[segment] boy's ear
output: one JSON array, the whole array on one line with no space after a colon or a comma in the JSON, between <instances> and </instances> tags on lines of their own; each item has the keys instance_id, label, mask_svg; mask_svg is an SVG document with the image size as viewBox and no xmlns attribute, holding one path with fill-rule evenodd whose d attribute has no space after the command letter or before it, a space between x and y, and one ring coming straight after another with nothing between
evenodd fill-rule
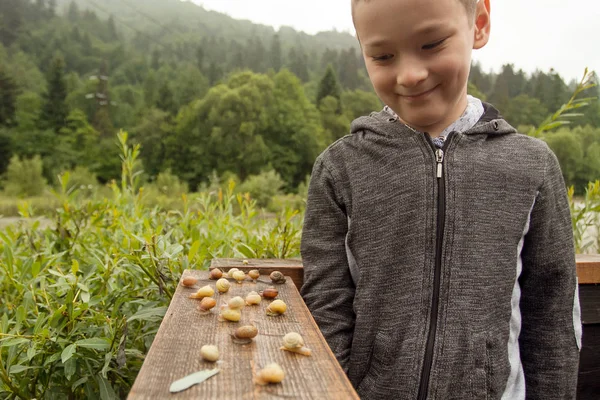
<instances>
[{"instance_id":1,"label":"boy's ear","mask_svg":"<svg viewBox=\"0 0 600 400\"><path fill-rule=\"evenodd\" d=\"M474 40L473 49L479 49L486 45L489 39L490 33L491 24L490 13L490 0L480 0L477 5L475 19Z\"/></svg>"}]
</instances>

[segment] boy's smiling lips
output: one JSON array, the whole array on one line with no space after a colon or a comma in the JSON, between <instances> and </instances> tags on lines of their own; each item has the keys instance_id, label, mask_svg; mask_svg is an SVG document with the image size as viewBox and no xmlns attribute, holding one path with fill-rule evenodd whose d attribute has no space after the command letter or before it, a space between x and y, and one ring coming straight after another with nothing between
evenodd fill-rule
<instances>
[{"instance_id":1,"label":"boy's smiling lips","mask_svg":"<svg viewBox=\"0 0 600 400\"><path fill-rule=\"evenodd\" d=\"M398 95L402 98L410 101L421 100L428 96L430 94L436 89L437 89L439 85L437 85L432 88L422 92L415 94L400 94Z\"/></svg>"}]
</instances>

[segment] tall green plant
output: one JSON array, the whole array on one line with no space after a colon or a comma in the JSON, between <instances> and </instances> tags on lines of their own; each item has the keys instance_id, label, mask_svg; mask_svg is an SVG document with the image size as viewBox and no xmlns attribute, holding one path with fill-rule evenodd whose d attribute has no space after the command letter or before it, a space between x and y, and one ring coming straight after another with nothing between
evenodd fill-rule
<instances>
[{"instance_id":1,"label":"tall green plant","mask_svg":"<svg viewBox=\"0 0 600 400\"><path fill-rule=\"evenodd\" d=\"M574 187L568 189L572 221L572 226L574 235L575 249L577 253L596 253L600 252L600 180L588 184L585 195L582 200L577 200L574 196Z\"/></svg>"},{"instance_id":2,"label":"tall green plant","mask_svg":"<svg viewBox=\"0 0 600 400\"><path fill-rule=\"evenodd\" d=\"M249 196L235 193L235 184L232 180L226 189L189 198L182 194L183 211L172 211L145 207L140 200L144 191L137 180L140 172L137 149L128 145L125 132L118 136L122 160L122 176L120 184L112 183L113 196L107 199L78 196L69 183L70 174L60 175L60 187L54 191L58 206L49 227L42 229L39 222L18 224L0 231L0 381L0 399L113 399L126 397L157 331L183 270L190 268L206 268L214 257L246 257L250 254L261 257L293 257L299 255L301 215L291 210L277 219L265 219L257 212L255 203ZM20 212L25 217L36 217L25 205Z\"/></svg>"}]
</instances>

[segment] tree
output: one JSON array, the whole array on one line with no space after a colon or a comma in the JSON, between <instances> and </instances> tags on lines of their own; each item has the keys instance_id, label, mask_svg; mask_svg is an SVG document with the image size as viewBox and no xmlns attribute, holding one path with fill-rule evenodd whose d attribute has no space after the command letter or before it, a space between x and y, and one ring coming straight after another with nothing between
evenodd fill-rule
<instances>
[{"instance_id":1,"label":"tree","mask_svg":"<svg viewBox=\"0 0 600 400\"><path fill-rule=\"evenodd\" d=\"M323 98L330 96L334 98L339 102L341 101L341 91L336 74L332 65L333 64L329 64L326 69L325 73L320 81L316 101L317 105L319 106ZM338 112L341 110L339 108Z\"/></svg>"},{"instance_id":2,"label":"tree","mask_svg":"<svg viewBox=\"0 0 600 400\"><path fill-rule=\"evenodd\" d=\"M43 105L40 120L43 127L50 128L57 132L65 125L67 116L69 111L66 101L67 94L67 90L64 71L64 63L62 57L56 55L50 66L47 76L47 90L43 97Z\"/></svg>"},{"instance_id":3,"label":"tree","mask_svg":"<svg viewBox=\"0 0 600 400\"><path fill-rule=\"evenodd\" d=\"M307 63L306 59L307 57L305 53L302 48L296 47L291 47L286 64L287 68L299 78L303 82L307 82L309 79L309 72Z\"/></svg>"},{"instance_id":4,"label":"tree","mask_svg":"<svg viewBox=\"0 0 600 400\"><path fill-rule=\"evenodd\" d=\"M16 124L15 115L15 104L18 93L18 88L14 80L7 73L2 65L0 65L0 125L8 126L12 126Z\"/></svg>"},{"instance_id":5,"label":"tree","mask_svg":"<svg viewBox=\"0 0 600 400\"><path fill-rule=\"evenodd\" d=\"M270 65L277 73L281 69L283 60L282 59L282 53L281 42L278 34L274 34L272 40L270 50Z\"/></svg>"},{"instance_id":6,"label":"tree","mask_svg":"<svg viewBox=\"0 0 600 400\"><path fill-rule=\"evenodd\" d=\"M525 94L520 94L509 101L503 112L505 119L514 126L525 125L537 126L541 124L548 114L548 110L537 98L532 98Z\"/></svg>"},{"instance_id":7,"label":"tree","mask_svg":"<svg viewBox=\"0 0 600 400\"><path fill-rule=\"evenodd\" d=\"M71 1L67 13L68 20L72 22L76 22L79 18L79 8L76 2L75 1Z\"/></svg>"},{"instance_id":8,"label":"tree","mask_svg":"<svg viewBox=\"0 0 600 400\"><path fill-rule=\"evenodd\" d=\"M158 98L156 104L158 108L170 114L174 114L176 112L176 108L173 97L173 93L169 86L168 82L163 82L159 89L158 94Z\"/></svg>"},{"instance_id":9,"label":"tree","mask_svg":"<svg viewBox=\"0 0 600 400\"><path fill-rule=\"evenodd\" d=\"M4 174L8 166L13 153L13 148L11 135L7 132L3 130L0 130L0 175Z\"/></svg>"},{"instance_id":10,"label":"tree","mask_svg":"<svg viewBox=\"0 0 600 400\"><path fill-rule=\"evenodd\" d=\"M22 14L24 1L20 0L2 0L0 3L0 41L4 46L8 47L15 41L19 34L22 23Z\"/></svg>"}]
</instances>

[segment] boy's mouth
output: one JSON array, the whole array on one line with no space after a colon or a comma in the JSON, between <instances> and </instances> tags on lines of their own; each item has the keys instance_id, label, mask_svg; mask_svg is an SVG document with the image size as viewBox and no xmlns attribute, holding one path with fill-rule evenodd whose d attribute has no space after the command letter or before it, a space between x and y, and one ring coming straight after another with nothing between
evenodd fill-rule
<instances>
[{"instance_id":1,"label":"boy's mouth","mask_svg":"<svg viewBox=\"0 0 600 400\"><path fill-rule=\"evenodd\" d=\"M413 94L402 94L401 97L407 100L413 101L414 100L419 100L423 99L435 90L439 85L437 85L432 88L428 90L419 93Z\"/></svg>"}]
</instances>

